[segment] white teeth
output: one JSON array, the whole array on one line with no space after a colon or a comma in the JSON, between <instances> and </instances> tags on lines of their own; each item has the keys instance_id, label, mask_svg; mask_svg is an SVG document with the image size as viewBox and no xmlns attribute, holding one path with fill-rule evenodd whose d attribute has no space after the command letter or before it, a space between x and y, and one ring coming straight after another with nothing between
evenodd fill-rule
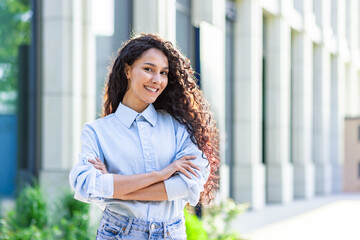
<instances>
[{"instance_id":1,"label":"white teeth","mask_svg":"<svg viewBox=\"0 0 360 240\"><path fill-rule=\"evenodd\" d=\"M146 89L153 92L156 92L158 89L145 86Z\"/></svg>"}]
</instances>

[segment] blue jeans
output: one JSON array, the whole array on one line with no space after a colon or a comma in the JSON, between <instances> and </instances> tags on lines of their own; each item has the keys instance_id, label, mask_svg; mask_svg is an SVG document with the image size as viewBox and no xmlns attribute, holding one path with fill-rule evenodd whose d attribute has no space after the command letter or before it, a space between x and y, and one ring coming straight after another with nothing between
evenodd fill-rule
<instances>
[{"instance_id":1,"label":"blue jeans","mask_svg":"<svg viewBox=\"0 0 360 240\"><path fill-rule=\"evenodd\" d=\"M112 212L106 209L103 214L99 227L97 231L97 235L96 240L117 239L140 240L144 239L151 240L167 239L174 240L183 240L187 238L186 233L185 225L185 221L183 215L169 222L154 222L131 218Z\"/></svg>"}]
</instances>

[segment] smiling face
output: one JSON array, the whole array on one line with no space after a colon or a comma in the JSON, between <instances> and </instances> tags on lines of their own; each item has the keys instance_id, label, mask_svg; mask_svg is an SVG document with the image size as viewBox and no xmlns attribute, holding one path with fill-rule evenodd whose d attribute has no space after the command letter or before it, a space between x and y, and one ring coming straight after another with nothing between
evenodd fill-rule
<instances>
[{"instance_id":1,"label":"smiling face","mask_svg":"<svg viewBox=\"0 0 360 240\"><path fill-rule=\"evenodd\" d=\"M128 81L128 89L125 94L122 103L127 106L140 113L151 103L154 103L158 96L160 95L167 85L168 81L168 70L169 72L168 60L164 53L160 50L155 48L151 48L143 53L132 65L126 65L125 71Z\"/></svg>"}]
</instances>

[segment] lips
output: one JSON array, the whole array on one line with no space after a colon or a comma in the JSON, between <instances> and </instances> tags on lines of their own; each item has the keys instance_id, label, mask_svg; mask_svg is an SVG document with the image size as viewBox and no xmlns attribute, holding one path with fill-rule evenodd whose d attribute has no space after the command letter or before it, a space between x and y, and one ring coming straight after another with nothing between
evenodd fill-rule
<instances>
[{"instance_id":1,"label":"lips","mask_svg":"<svg viewBox=\"0 0 360 240\"><path fill-rule=\"evenodd\" d=\"M156 93L159 89L146 86L144 86L145 88L146 89L151 92Z\"/></svg>"}]
</instances>

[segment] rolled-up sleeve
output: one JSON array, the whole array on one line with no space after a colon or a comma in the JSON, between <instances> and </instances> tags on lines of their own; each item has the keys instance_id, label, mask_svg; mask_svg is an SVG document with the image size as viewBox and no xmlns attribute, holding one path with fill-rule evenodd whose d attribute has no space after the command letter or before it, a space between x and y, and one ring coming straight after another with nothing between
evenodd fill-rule
<instances>
[{"instance_id":1,"label":"rolled-up sleeve","mask_svg":"<svg viewBox=\"0 0 360 240\"><path fill-rule=\"evenodd\" d=\"M210 172L208 168L208 161L204 155L192 141L191 142L190 136L186 130L185 126L181 125L177 128L176 137L177 152L174 160L178 160L184 156L192 155L196 156L196 159L192 160L201 170L194 169L198 176L197 177L190 173L192 178L190 179L183 174L179 173L164 181L168 199L170 201L178 199L182 199L188 202L192 205L195 206L199 200L200 194L204 189L204 185L208 178Z\"/></svg>"},{"instance_id":2,"label":"rolled-up sleeve","mask_svg":"<svg viewBox=\"0 0 360 240\"><path fill-rule=\"evenodd\" d=\"M88 160L90 159L95 160L95 157L98 157L102 162L104 159L100 150L100 146L94 130L90 125L86 124L83 129L81 137L82 147L82 151L79 157L79 161L72 169L69 176L70 185L72 186L75 191L75 195L74 197L78 200L85 202L95 202L102 201L107 198L112 198L113 194L113 174L103 174L91 164Z\"/></svg>"}]
</instances>

